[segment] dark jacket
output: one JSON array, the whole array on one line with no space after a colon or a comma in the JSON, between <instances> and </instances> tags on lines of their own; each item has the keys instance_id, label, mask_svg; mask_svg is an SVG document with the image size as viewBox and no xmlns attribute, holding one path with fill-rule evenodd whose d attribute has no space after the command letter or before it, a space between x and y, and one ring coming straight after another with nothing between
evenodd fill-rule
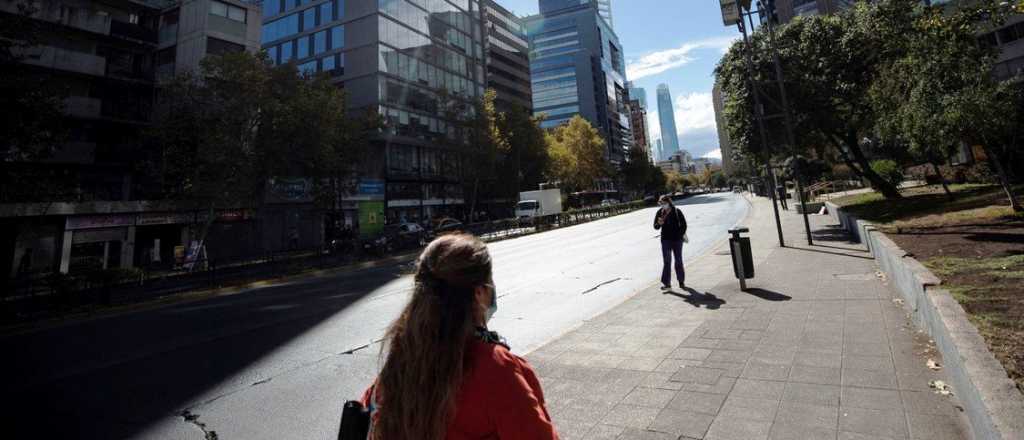
<instances>
[{"instance_id":1,"label":"dark jacket","mask_svg":"<svg viewBox=\"0 0 1024 440\"><path fill-rule=\"evenodd\" d=\"M661 241L681 241L687 230L687 223L685 217L680 209L673 206L672 209L673 211L668 214L663 225L658 225L658 219L664 214L664 208L658 210L654 222L654 229L661 229Z\"/></svg>"}]
</instances>

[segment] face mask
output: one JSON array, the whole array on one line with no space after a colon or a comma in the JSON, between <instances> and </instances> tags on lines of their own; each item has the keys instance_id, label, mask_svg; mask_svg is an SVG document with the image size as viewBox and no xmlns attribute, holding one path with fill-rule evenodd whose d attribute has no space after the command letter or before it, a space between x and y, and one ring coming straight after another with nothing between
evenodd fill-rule
<instances>
[{"instance_id":1,"label":"face mask","mask_svg":"<svg viewBox=\"0 0 1024 440\"><path fill-rule=\"evenodd\" d=\"M497 310L497 300L496 287L492 286L492 303L488 308L485 315L485 323L489 322Z\"/></svg>"}]
</instances>

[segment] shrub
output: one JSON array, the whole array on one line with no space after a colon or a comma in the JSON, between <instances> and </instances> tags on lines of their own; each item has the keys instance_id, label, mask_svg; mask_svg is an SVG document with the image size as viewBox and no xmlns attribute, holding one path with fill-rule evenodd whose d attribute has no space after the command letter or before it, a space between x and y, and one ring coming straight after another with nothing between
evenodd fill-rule
<instances>
[{"instance_id":1,"label":"shrub","mask_svg":"<svg viewBox=\"0 0 1024 440\"><path fill-rule=\"evenodd\" d=\"M870 164L871 169L885 180L894 186L900 185L904 179L904 175L903 171L895 161L885 159L872 161Z\"/></svg>"}]
</instances>

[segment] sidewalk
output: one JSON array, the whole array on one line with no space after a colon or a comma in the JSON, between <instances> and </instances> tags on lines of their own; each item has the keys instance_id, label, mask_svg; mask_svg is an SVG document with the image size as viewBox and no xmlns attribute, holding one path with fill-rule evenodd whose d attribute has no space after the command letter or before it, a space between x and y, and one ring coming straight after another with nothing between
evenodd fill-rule
<instances>
[{"instance_id":1,"label":"sidewalk","mask_svg":"<svg viewBox=\"0 0 1024 440\"><path fill-rule=\"evenodd\" d=\"M929 389L929 380L949 381L944 371L933 371L926 366L928 359L943 363L928 341L907 319L894 291L878 275L874 261L861 245L849 244L826 216L811 216L816 246L807 246L801 218L793 211L781 212L787 247L779 249L770 200L757 198L746 224L750 227L757 278L748 281L749 292L741 292L734 277L726 243L700 259L686 262L689 291L660 292L657 282L661 262L656 248L651 253L652 287L527 356L541 378L550 412L563 439L673 439L746 440L771 439L969 439L966 419L959 410L956 396L940 396Z\"/></svg>"}]
</instances>

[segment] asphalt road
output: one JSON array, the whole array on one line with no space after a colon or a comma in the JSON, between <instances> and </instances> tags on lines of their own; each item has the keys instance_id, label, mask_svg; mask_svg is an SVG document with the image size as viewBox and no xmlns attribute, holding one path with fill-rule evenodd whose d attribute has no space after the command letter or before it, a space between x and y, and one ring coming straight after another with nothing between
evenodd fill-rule
<instances>
[{"instance_id":1,"label":"asphalt road","mask_svg":"<svg viewBox=\"0 0 1024 440\"><path fill-rule=\"evenodd\" d=\"M372 379L378 366L381 334L406 301L411 284L408 265L393 265L243 292L239 294L62 326L29 334L0 338L0 350L9 354L0 365L2 389L8 403L4 411L5 431L13 427L14 438L165 439L202 439L213 430L219 439L335 438L342 401L357 397ZM490 326L506 337L515 352L527 353L619 303L637 291L657 282L660 272L660 245L652 224L655 208L585 224L491 244L500 307ZM687 260L707 251L747 214L748 204L741 196L725 193L688 198L681 205L690 225L690 243L683 248Z\"/></svg>"}]
</instances>

